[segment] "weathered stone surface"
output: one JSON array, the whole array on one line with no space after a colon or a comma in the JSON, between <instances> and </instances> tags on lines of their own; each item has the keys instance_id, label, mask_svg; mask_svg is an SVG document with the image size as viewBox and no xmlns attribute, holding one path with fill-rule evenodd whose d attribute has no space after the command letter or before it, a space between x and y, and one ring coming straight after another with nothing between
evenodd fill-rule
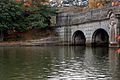
<instances>
[{"instance_id":1,"label":"weathered stone surface","mask_svg":"<svg viewBox=\"0 0 120 80\"><path fill-rule=\"evenodd\" d=\"M102 20L110 18L108 17L107 16L109 12L110 11L114 11L112 12L119 13L120 11L120 9L115 7L109 7L107 8L100 9L94 10L92 10L88 12L86 12L80 13L82 12L78 13L60 13L57 18L58 18L57 21L57 26L62 26L65 25L63 26L68 25L72 25L84 23L95 21Z\"/></svg>"},{"instance_id":2,"label":"weathered stone surface","mask_svg":"<svg viewBox=\"0 0 120 80\"><path fill-rule=\"evenodd\" d=\"M116 35L120 34L120 32L117 31L120 29L119 22L118 22L120 18L118 16L120 13L120 9L116 7L109 7L107 8L94 10L88 11L90 12L78 13L60 13L58 16L57 26L59 26L59 28L57 28L58 32L59 35L58 35L61 40L68 43L69 44L73 44L73 41L77 41L78 43L78 40L76 40L76 37L74 39L74 35L77 31L81 31L84 34L85 38L86 44L92 44L94 42L97 43L97 41L100 42L100 43L98 44L103 43L103 46L105 42L112 44L115 43L116 46L120 45L119 44L115 38ZM97 32L100 34L96 34L96 31L100 31L101 29L101 32ZM114 30L115 31L114 33L116 34L113 34L113 32ZM106 35L107 36L102 36L102 35ZM95 37L95 35L97 35L96 38ZM79 40L80 38L79 36L79 38L77 37ZM94 41L95 40L96 40L96 42ZM83 40L82 38L81 40ZM102 38L103 37L105 38ZM101 40L98 40L99 39Z\"/></svg>"}]
</instances>

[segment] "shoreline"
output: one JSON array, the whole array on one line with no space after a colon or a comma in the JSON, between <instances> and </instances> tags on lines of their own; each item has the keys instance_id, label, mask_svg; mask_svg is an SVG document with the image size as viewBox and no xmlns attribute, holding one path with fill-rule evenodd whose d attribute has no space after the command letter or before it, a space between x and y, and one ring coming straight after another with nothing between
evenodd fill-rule
<instances>
[{"instance_id":1,"label":"shoreline","mask_svg":"<svg viewBox=\"0 0 120 80\"><path fill-rule=\"evenodd\" d=\"M62 42L56 41L58 42L54 41L50 42L51 41L45 42L46 41L41 42L37 42L35 43L27 41L12 41L8 42L0 42L0 47L26 47L39 46L43 47L46 46L77 46L75 45L63 42ZM110 46L112 47L106 46L94 46L97 47L103 47L116 48L120 48L116 46ZM85 44L87 45L76 45L79 46L92 47L90 44Z\"/></svg>"}]
</instances>

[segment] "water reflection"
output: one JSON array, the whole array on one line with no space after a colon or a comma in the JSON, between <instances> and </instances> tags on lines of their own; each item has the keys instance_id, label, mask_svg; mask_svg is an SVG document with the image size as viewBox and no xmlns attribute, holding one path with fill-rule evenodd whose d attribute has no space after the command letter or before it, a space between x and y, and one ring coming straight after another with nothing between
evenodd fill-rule
<instances>
[{"instance_id":1,"label":"water reflection","mask_svg":"<svg viewBox=\"0 0 120 80\"><path fill-rule=\"evenodd\" d=\"M119 74L120 76L120 55L114 53L115 49L113 48L108 48L102 47L104 48L99 47L95 48L82 47L76 46L78 47L58 47L54 46L56 47L0 47L0 80L118 80L120 79Z\"/></svg>"},{"instance_id":2,"label":"water reflection","mask_svg":"<svg viewBox=\"0 0 120 80\"><path fill-rule=\"evenodd\" d=\"M109 51L110 51L109 56L109 68L112 78L112 80L120 80L120 75L119 77L120 73L120 55L119 54L115 54L115 50L117 49L114 48L110 48Z\"/></svg>"},{"instance_id":3,"label":"water reflection","mask_svg":"<svg viewBox=\"0 0 120 80\"><path fill-rule=\"evenodd\" d=\"M81 70L84 68L84 63L83 59L84 61L85 47L63 47L65 48L61 48L63 49L59 51L62 51L62 55L61 57L61 52L59 55L57 59L53 61L58 63L53 63L52 71L53 69L53 71L49 77L49 79L47 80L63 80L72 79L70 80L75 79L79 79L82 77L79 75L83 75L81 74L85 72Z\"/></svg>"},{"instance_id":4,"label":"water reflection","mask_svg":"<svg viewBox=\"0 0 120 80\"><path fill-rule=\"evenodd\" d=\"M97 80L101 79L99 80L106 80L110 79L110 77L108 65L109 65L108 62L108 48L104 48L99 47L95 48L90 49L92 48L87 48L85 56L85 61L86 59L85 63L87 67L86 66L86 70L87 70L89 74L87 76L88 78L87 79Z\"/></svg>"},{"instance_id":5,"label":"water reflection","mask_svg":"<svg viewBox=\"0 0 120 80\"><path fill-rule=\"evenodd\" d=\"M37 48L31 48L28 47L24 48L2 48L0 52L2 51L2 53L0 53L0 63L1 61L0 66L1 64L0 68L1 74L0 79L3 80L34 80L43 79L47 78L47 75L51 72L50 69L50 65L48 64L51 64L51 56L47 54L49 53L45 51L44 51L45 49L42 50L42 47L41 49Z\"/></svg>"}]
</instances>

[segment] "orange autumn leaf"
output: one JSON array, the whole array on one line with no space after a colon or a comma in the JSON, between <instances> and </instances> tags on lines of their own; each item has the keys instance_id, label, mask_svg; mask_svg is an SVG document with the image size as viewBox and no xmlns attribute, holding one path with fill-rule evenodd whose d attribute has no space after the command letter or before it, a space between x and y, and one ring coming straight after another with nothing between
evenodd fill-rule
<instances>
[{"instance_id":1,"label":"orange autumn leaf","mask_svg":"<svg viewBox=\"0 0 120 80\"><path fill-rule=\"evenodd\" d=\"M29 2L25 2L24 5L26 7L30 7L31 5L31 3Z\"/></svg>"},{"instance_id":2,"label":"orange autumn leaf","mask_svg":"<svg viewBox=\"0 0 120 80\"><path fill-rule=\"evenodd\" d=\"M115 37L117 40L120 40L120 35L119 35Z\"/></svg>"},{"instance_id":3,"label":"orange autumn leaf","mask_svg":"<svg viewBox=\"0 0 120 80\"><path fill-rule=\"evenodd\" d=\"M118 36L117 39L120 40L120 36Z\"/></svg>"},{"instance_id":4,"label":"orange autumn leaf","mask_svg":"<svg viewBox=\"0 0 120 80\"><path fill-rule=\"evenodd\" d=\"M116 50L115 53L116 53L120 54L120 48Z\"/></svg>"},{"instance_id":5,"label":"orange autumn leaf","mask_svg":"<svg viewBox=\"0 0 120 80\"><path fill-rule=\"evenodd\" d=\"M16 2L21 2L21 0L16 0Z\"/></svg>"}]
</instances>

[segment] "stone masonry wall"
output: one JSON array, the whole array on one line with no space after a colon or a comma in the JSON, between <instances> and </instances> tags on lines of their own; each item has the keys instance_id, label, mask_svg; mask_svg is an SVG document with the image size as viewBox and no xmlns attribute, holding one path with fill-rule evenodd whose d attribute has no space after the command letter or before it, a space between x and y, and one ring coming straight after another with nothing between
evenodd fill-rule
<instances>
[{"instance_id":1,"label":"stone masonry wall","mask_svg":"<svg viewBox=\"0 0 120 80\"><path fill-rule=\"evenodd\" d=\"M74 33L79 30L83 32L85 36L86 40L86 43L91 44L92 42L93 35L96 30L101 29L105 30L108 33L109 37L109 41L111 45L111 42L117 44L118 46L118 43L116 41L114 42L111 41L112 38L115 38L115 36L111 36L114 34L110 33L115 30L116 31L120 28L119 26L118 19L116 16L118 14L120 14L120 9L116 7L109 7L107 8L100 9L94 10L92 10L88 12L80 13L59 13L57 16L57 21L56 19L57 26L58 28L56 29L58 33L58 35L61 41L64 41L69 43L67 44L72 44L72 38ZM117 34L115 31L115 34L113 35L120 34L120 32L117 31ZM112 18L111 15L113 15L109 12L112 12L114 14ZM113 28L114 30L110 30ZM117 22L114 22L115 21Z\"/></svg>"},{"instance_id":2,"label":"stone masonry wall","mask_svg":"<svg viewBox=\"0 0 120 80\"><path fill-rule=\"evenodd\" d=\"M59 13L57 16L57 23L56 21L58 27L59 26L63 26L74 25L78 24L87 23L89 22L102 20L110 18L108 16L109 11L114 11L112 12L119 13L120 11L120 9L116 7L109 7L107 8L106 8L94 10L88 11L90 12L86 12L80 13L82 12L78 13Z\"/></svg>"}]
</instances>

